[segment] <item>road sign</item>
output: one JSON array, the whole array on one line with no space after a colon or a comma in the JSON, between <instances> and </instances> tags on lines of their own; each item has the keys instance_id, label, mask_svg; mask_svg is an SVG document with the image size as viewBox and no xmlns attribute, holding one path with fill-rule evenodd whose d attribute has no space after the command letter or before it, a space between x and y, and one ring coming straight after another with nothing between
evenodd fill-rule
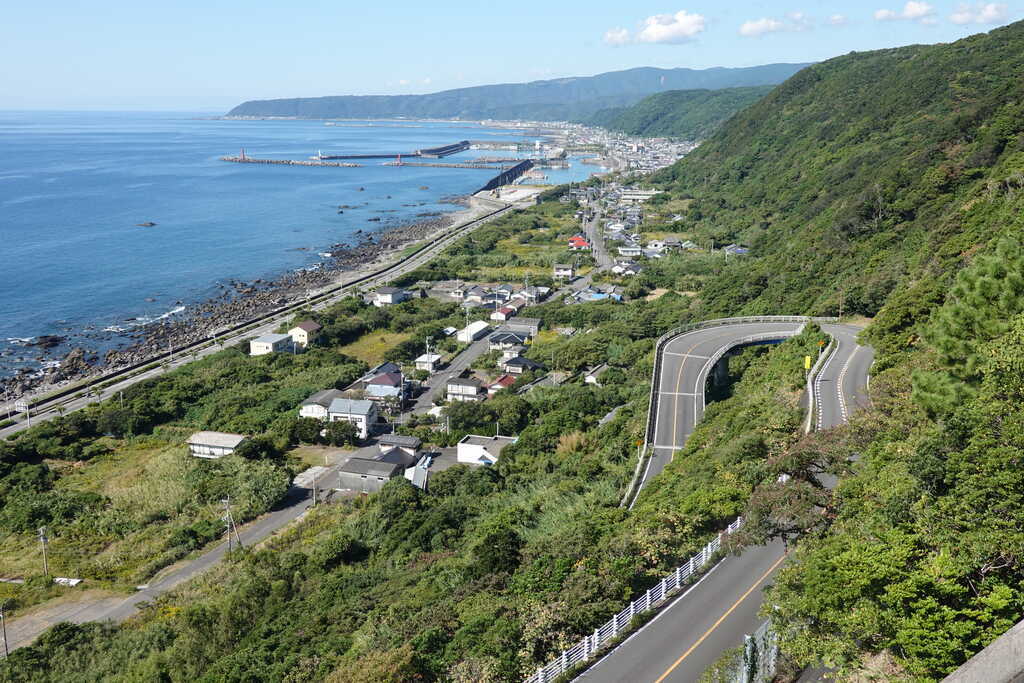
<instances>
[{"instance_id":1,"label":"road sign","mask_svg":"<svg viewBox=\"0 0 1024 683\"><path fill-rule=\"evenodd\" d=\"M812 366L811 361L811 356L807 355L806 357L805 355L805 361L804 365L806 370L810 370Z\"/></svg>"},{"instance_id":2,"label":"road sign","mask_svg":"<svg viewBox=\"0 0 1024 683\"><path fill-rule=\"evenodd\" d=\"M14 406L16 410L22 412L26 412L29 410L29 406L28 401L20 400L15 402Z\"/></svg>"}]
</instances>

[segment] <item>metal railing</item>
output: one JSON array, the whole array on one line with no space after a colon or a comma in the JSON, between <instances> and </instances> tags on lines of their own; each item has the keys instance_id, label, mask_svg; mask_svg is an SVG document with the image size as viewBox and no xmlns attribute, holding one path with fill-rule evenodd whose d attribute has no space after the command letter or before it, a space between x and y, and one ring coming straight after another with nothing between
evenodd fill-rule
<instances>
[{"instance_id":1,"label":"metal railing","mask_svg":"<svg viewBox=\"0 0 1024 683\"><path fill-rule=\"evenodd\" d=\"M524 683L548 683L556 677L593 658L607 646L632 629L632 624L635 617L662 604L680 590L691 579L701 574L703 569L721 548L723 537L733 533L742 526L743 518L738 518L685 563L679 566L619 613L569 648L562 651L560 655L546 665L539 667L533 675L526 679Z\"/></svg>"}]
</instances>

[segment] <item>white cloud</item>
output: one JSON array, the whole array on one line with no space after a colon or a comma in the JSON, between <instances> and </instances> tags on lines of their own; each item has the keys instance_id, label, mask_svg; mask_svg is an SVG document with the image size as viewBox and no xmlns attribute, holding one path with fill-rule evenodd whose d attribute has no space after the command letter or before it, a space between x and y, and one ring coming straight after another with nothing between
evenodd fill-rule
<instances>
[{"instance_id":1,"label":"white cloud","mask_svg":"<svg viewBox=\"0 0 1024 683\"><path fill-rule=\"evenodd\" d=\"M993 24L1003 22L1007 17L1007 5L1000 3L980 3L973 5L962 3L950 17L951 22L962 25L974 23L985 24Z\"/></svg>"},{"instance_id":2,"label":"white cloud","mask_svg":"<svg viewBox=\"0 0 1024 683\"><path fill-rule=\"evenodd\" d=\"M609 45L616 46L621 46L627 44L630 40L630 34L628 30L620 27L616 27L607 31L604 35L604 42Z\"/></svg>"},{"instance_id":3,"label":"white cloud","mask_svg":"<svg viewBox=\"0 0 1024 683\"><path fill-rule=\"evenodd\" d=\"M768 17L747 21L742 24L739 29L739 34L748 37L756 37L771 33L786 31L802 31L814 28L813 20L804 13L798 11L788 13L785 20Z\"/></svg>"},{"instance_id":4,"label":"white cloud","mask_svg":"<svg viewBox=\"0 0 1024 683\"><path fill-rule=\"evenodd\" d=\"M744 22L739 29L739 33L744 36L753 37L760 36L769 33L777 32L785 30L786 26L782 22L775 19L765 17L760 19Z\"/></svg>"},{"instance_id":5,"label":"white cloud","mask_svg":"<svg viewBox=\"0 0 1024 683\"><path fill-rule=\"evenodd\" d=\"M879 9L874 14L874 18L879 21L906 20L916 21L926 24L931 24L935 23L934 15L935 11L934 7L926 2L915 0L910 0L904 6L902 10L898 12L890 9Z\"/></svg>"},{"instance_id":6,"label":"white cloud","mask_svg":"<svg viewBox=\"0 0 1024 683\"><path fill-rule=\"evenodd\" d=\"M406 79L402 79L398 80L398 85L402 86L406 86L409 85L410 81Z\"/></svg>"},{"instance_id":7,"label":"white cloud","mask_svg":"<svg viewBox=\"0 0 1024 683\"><path fill-rule=\"evenodd\" d=\"M431 77L427 77L422 79L422 84L425 85L430 85L432 81Z\"/></svg>"},{"instance_id":8,"label":"white cloud","mask_svg":"<svg viewBox=\"0 0 1024 683\"><path fill-rule=\"evenodd\" d=\"M832 14L828 19L828 24L835 26L841 26L847 24L847 17L842 14Z\"/></svg>"},{"instance_id":9,"label":"white cloud","mask_svg":"<svg viewBox=\"0 0 1024 683\"><path fill-rule=\"evenodd\" d=\"M692 40L706 28L706 18L702 15L688 12L683 9L673 14L666 14L654 15L645 19L636 37L637 41L647 43L679 44Z\"/></svg>"}]
</instances>

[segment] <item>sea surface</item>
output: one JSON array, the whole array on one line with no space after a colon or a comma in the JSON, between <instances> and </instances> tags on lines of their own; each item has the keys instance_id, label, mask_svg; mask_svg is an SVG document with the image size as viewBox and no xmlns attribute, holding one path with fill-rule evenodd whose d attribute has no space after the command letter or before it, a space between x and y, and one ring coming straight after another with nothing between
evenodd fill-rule
<instances>
[{"instance_id":1,"label":"sea surface","mask_svg":"<svg viewBox=\"0 0 1024 683\"><path fill-rule=\"evenodd\" d=\"M356 242L355 231L375 231L416 219L417 214L457 209L442 199L474 192L495 174L485 170L381 167L382 160L365 160L360 168L270 166L222 162L219 157L240 152L256 157L305 159L318 153L408 152L464 139L509 141L534 140L516 132L470 124L423 122L356 122L216 120L211 113L0 112L0 365L0 374L40 365L39 350L23 343L42 334L68 336L70 340L49 354L56 359L76 345L109 348L127 343L116 331L181 312L183 306L218 295L218 282L266 278L319 263L318 253L337 243ZM597 169L576 159L568 170L544 170L552 184L584 179ZM479 149L444 159L451 162L482 156L518 156L512 152ZM357 207L338 214L340 204Z\"/></svg>"}]
</instances>

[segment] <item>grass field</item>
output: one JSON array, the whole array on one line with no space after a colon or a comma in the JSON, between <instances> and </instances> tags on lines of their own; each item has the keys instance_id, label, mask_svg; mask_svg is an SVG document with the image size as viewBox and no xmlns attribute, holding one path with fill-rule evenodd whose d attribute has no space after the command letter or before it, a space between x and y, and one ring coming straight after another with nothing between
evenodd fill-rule
<instances>
[{"instance_id":1,"label":"grass field","mask_svg":"<svg viewBox=\"0 0 1024 683\"><path fill-rule=\"evenodd\" d=\"M390 349L409 338L409 333L398 333L383 331L367 333L350 344L339 347L340 352L363 361L371 365L375 365L381 362L385 353Z\"/></svg>"}]
</instances>

